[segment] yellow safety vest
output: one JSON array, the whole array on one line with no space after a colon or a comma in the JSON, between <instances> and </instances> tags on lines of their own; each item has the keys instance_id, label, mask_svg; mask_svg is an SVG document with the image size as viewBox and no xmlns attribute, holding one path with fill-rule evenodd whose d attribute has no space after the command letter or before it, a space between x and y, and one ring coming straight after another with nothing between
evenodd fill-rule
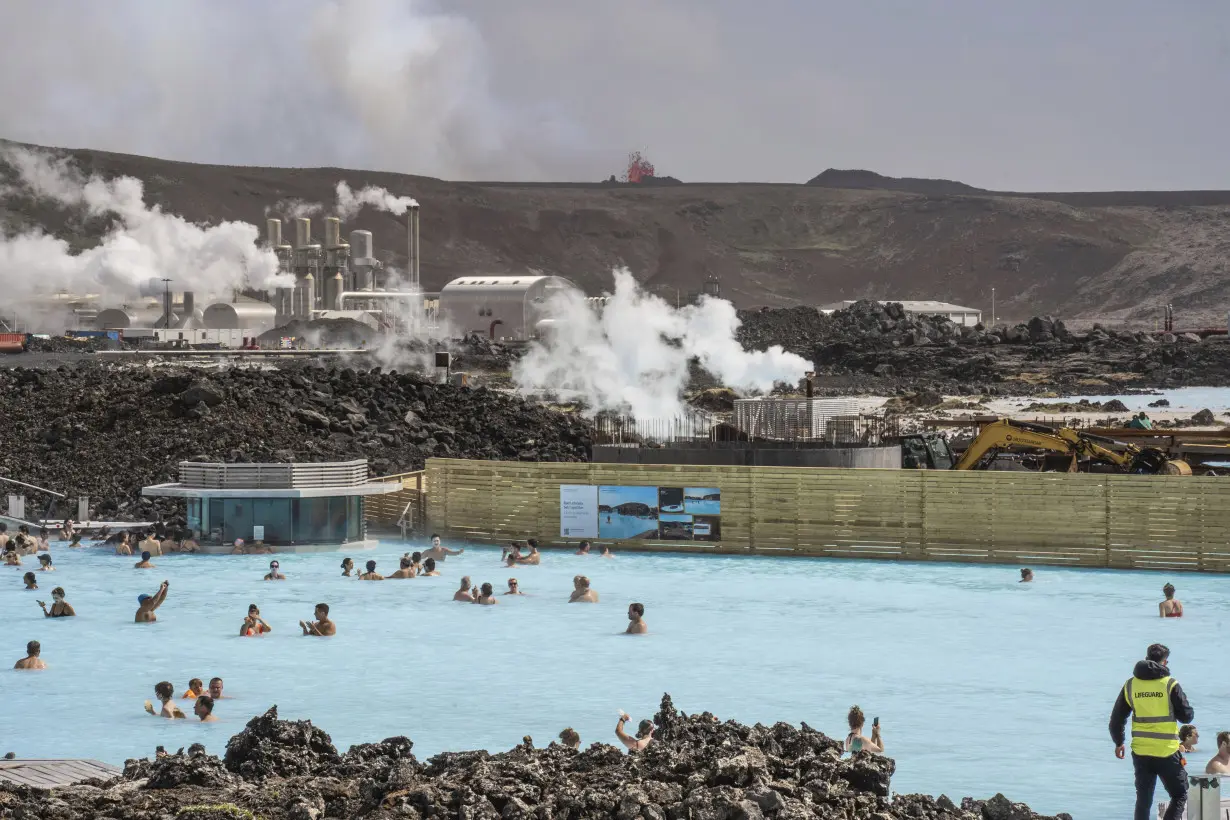
<instances>
[{"instance_id":1,"label":"yellow safety vest","mask_svg":"<svg viewBox=\"0 0 1230 820\"><path fill-rule=\"evenodd\" d=\"M1134 677L1125 682L1123 694L1132 711L1131 750L1137 755L1155 757L1167 757L1179 751L1180 743L1178 734L1179 726L1173 711L1171 693L1177 682L1172 678L1168 676L1159 679L1145 680Z\"/></svg>"}]
</instances>

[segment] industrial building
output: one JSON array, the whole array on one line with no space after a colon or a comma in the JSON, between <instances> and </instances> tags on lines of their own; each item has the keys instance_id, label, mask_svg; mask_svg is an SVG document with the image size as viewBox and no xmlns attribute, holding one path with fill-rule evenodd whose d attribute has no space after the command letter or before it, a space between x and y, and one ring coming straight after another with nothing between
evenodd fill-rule
<instances>
[{"instance_id":1,"label":"industrial building","mask_svg":"<svg viewBox=\"0 0 1230 820\"><path fill-rule=\"evenodd\" d=\"M982 319L981 310L938 301L923 300L919 301L888 299L877 299L881 304L900 303L907 315L940 315L959 325L972 326L979 324ZM829 313L846 308L856 303L855 300L844 300L820 306L819 310L823 313Z\"/></svg>"},{"instance_id":2,"label":"industrial building","mask_svg":"<svg viewBox=\"0 0 1230 820\"><path fill-rule=\"evenodd\" d=\"M545 323L551 322L547 304L553 295L562 291L575 289L575 285L567 279L555 276L526 274L521 276L469 276L456 279L444 286L439 295L440 318L449 324L452 330L465 334L477 333L492 339L522 340L537 336Z\"/></svg>"}]
</instances>

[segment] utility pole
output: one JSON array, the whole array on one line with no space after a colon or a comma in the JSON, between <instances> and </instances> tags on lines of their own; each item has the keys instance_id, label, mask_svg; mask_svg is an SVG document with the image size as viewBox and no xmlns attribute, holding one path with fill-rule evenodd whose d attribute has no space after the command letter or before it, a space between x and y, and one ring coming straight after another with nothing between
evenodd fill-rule
<instances>
[{"instance_id":1,"label":"utility pole","mask_svg":"<svg viewBox=\"0 0 1230 820\"><path fill-rule=\"evenodd\" d=\"M163 278L164 286L164 328L169 330L171 319L171 300L169 288L169 284L172 280L169 278Z\"/></svg>"},{"instance_id":2,"label":"utility pole","mask_svg":"<svg viewBox=\"0 0 1230 820\"><path fill-rule=\"evenodd\" d=\"M996 311L995 288L993 287L991 288L992 304L992 327L996 326Z\"/></svg>"}]
</instances>

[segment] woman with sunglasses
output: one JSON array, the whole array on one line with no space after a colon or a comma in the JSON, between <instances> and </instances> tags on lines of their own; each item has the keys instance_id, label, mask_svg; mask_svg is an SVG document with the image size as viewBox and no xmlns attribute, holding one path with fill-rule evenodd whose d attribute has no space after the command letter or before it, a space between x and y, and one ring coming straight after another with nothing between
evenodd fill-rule
<instances>
[{"instance_id":1,"label":"woman with sunglasses","mask_svg":"<svg viewBox=\"0 0 1230 820\"><path fill-rule=\"evenodd\" d=\"M276 560L270 561L270 572L264 576L264 581L281 580L286 580L286 576L280 573L280 563Z\"/></svg>"}]
</instances>

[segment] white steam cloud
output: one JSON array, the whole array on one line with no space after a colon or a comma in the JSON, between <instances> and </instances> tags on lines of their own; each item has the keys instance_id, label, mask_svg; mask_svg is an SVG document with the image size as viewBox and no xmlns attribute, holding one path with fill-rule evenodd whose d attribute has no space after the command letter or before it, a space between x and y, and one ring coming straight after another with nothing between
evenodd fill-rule
<instances>
[{"instance_id":1,"label":"white steam cloud","mask_svg":"<svg viewBox=\"0 0 1230 820\"><path fill-rule=\"evenodd\" d=\"M591 412L612 411L628 413L640 419L676 417L683 412L682 396L688 377L688 362L694 357L726 385L743 392L769 390L778 382L795 383L813 368L805 359L775 346L763 351L745 351L734 336L740 323L732 303L704 296L697 305L675 308L657 296L644 292L627 269L616 269L614 292L603 309L593 308L580 291L568 290L557 293L547 305L547 311L556 320L542 341L535 342L513 368L513 378L520 389L528 391L555 390L575 392L585 399Z\"/></svg>"},{"instance_id":2,"label":"white steam cloud","mask_svg":"<svg viewBox=\"0 0 1230 820\"><path fill-rule=\"evenodd\" d=\"M143 182L130 176L107 180L97 176L84 177L65 161L46 153L17 149L0 150L0 159L12 167L18 179L2 194L33 196L92 217L113 216L113 224L96 246L75 254L66 242L36 228L0 236L0 287L7 305L37 312L37 305L56 292L97 293L116 301L135 300L153 279L171 278L173 291L194 290L205 296L229 296L231 290L252 287L262 289L285 283L277 270L277 257L270 251L257 246L258 228L245 222L225 222L212 226L199 226L144 202Z\"/></svg>"},{"instance_id":3,"label":"white steam cloud","mask_svg":"<svg viewBox=\"0 0 1230 820\"><path fill-rule=\"evenodd\" d=\"M396 196L382 187L368 186L356 192L352 190L344 179L336 184L336 214L344 220L353 219L365 205L399 216L404 215L409 208L415 207L419 204L412 198L407 196Z\"/></svg>"}]
</instances>

